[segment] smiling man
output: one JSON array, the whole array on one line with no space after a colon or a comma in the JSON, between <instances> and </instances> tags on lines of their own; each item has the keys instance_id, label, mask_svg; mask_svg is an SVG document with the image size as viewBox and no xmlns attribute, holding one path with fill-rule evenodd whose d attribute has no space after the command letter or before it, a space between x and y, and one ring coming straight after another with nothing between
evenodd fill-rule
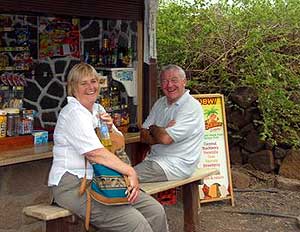
<instances>
[{"instance_id":1,"label":"smiling man","mask_svg":"<svg viewBox=\"0 0 300 232\"><path fill-rule=\"evenodd\" d=\"M141 182L148 182L172 180L183 179L189 177L194 171L199 161L201 152L201 145L204 135L204 121L203 110L201 104L189 94L189 90L184 89L187 81L184 70L180 67L176 65L168 65L161 70L160 77L160 82L162 90L165 96L161 97L154 105L149 115L142 126L141 133L141 141L152 146L144 161L134 167Z\"/></svg>"}]
</instances>

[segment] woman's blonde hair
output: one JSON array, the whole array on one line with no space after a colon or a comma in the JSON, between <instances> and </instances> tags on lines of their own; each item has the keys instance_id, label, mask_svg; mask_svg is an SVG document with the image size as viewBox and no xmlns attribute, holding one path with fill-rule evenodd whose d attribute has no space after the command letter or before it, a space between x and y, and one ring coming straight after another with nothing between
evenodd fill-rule
<instances>
[{"instance_id":1,"label":"woman's blonde hair","mask_svg":"<svg viewBox=\"0 0 300 232\"><path fill-rule=\"evenodd\" d=\"M67 79L67 90L68 96L75 96L76 90L77 92L78 84L83 76L92 76L96 77L99 82L100 76L97 72L94 67L86 63L81 62L73 66L71 70L69 72Z\"/></svg>"}]
</instances>

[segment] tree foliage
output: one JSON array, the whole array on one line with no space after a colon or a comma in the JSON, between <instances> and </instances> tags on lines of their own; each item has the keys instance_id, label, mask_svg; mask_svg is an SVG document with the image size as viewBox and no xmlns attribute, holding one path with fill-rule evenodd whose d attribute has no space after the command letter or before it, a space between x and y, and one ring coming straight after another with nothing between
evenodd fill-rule
<instances>
[{"instance_id":1,"label":"tree foliage","mask_svg":"<svg viewBox=\"0 0 300 232\"><path fill-rule=\"evenodd\" d=\"M226 1L220 1L215 4L208 4L200 0L192 1L160 1L157 30L157 39L158 61L159 65L174 63L180 65L186 70L190 71L192 80L190 86L204 93L220 92L227 96L238 86L249 86L255 88L259 97L258 104L262 117L261 137L265 140L278 141L284 142L294 146L300 146L300 25L300 5L298 0L235 0L230 4Z\"/></svg>"}]
</instances>

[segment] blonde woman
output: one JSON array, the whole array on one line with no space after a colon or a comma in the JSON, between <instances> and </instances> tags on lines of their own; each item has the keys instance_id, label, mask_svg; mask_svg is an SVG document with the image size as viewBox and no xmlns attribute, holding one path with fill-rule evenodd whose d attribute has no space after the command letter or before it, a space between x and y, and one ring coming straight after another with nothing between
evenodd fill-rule
<instances>
[{"instance_id":1,"label":"blonde woman","mask_svg":"<svg viewBox=\"0 0 300 232\"><path fill-rule=\"evenodd\" d=\"M91 65L84 63L78 63L70 71L68 77L68 103L60 112L54 133L53 161L49 176L48 184L52 191L55 203L71 211L84 219L86 210L86 194L80 196L78 193L81 181L84 176L85 170L85 157L91 162L99 163L128 176L130 184L130 194L128 198L130 205L111 206L102 204L92 199L90 223L102 231L134 231L139 232L154 231L168 231L168 227L164 210L162 206L150 196L140 191L137 174L133 168L122 161L102 145L97 136L94 130L97 125L97 116L100 108L101 113L101 119L106 122L110 130L117 133L120 133L114 125L111 117L107 114L102 106L95 103L99 93L99 77L96 71ZM87 179L91 179L93 174L92 166L88 163L87 172Z\"/></svg>"}]
</instances>

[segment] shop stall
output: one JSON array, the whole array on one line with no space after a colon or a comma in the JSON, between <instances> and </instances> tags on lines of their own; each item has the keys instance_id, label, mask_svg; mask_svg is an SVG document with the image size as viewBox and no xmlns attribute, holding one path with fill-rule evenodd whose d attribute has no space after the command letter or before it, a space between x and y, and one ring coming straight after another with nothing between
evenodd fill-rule
<instances>
[{"instance_id":1,"label":"shop stall","mask_svg":"<svg viewBox=\"0 0 300 232\"><path fill-rule=\"evenodd\" d=\"M139 161L138 153L140 148L138 128L147 114L156 97L156 72L155 49L151 46L154 34L149 33L153 28L153 23L156 1L133 0L129 1L114 0L108 1L1 1L0 24L0 175L1 179L0 188L0 202L6 210L0 211L0 216L5 219L0 224L0 230L12 230L43 231L38 229L42 225L37 222L29 221L23 217L22 208L26 205L47 202L49 195L47 187L47 177L52 160L53 132L59 112L66 103L66 79L68 72L73 65L82 61L89 63L102 75L99 101L112 116L117 127L124 133L126 140L126 149L132 156L133 164Z\"/></svg>"}]
</instances>

